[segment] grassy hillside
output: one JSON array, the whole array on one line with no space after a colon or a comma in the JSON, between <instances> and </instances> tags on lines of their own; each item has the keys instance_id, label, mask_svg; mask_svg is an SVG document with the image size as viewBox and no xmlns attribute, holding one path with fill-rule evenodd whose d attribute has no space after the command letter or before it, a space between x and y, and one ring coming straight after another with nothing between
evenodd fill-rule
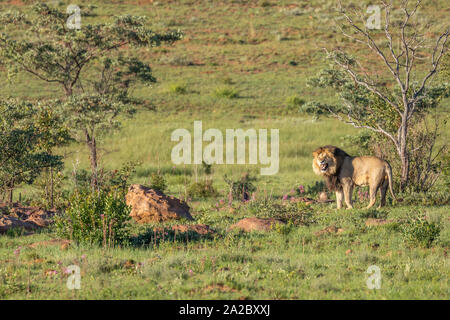
<instances>
[{"instance_id":1,"label":"grassy hillside","mask_svg":"<svg viewBox=\"0 0 450 320\"><path fill-rule=\"evenodd\" d=\"M56 246L28 249L27 244L54 238L52 230L30 236L12 234L0 237L0 298L119 299L135 298L174 299L187 298L210 299L218 298L269 299L428 299L448 299L449 205L421 205L397 204L382 210L364 211L365 202L358 202L354 211L337 211L334 204L312 205L314 219L309 226L289 226L267 233L244 234L227 231L229 226L243 217L257 215L243 204L235 203L235 211L215 210L216 202L227 197L224 173L238 178L246 170L257 176L258 196L270 195L281 203L280 197L299 185L311 185L320 179L311 170L311 152L320 145L333 144L341 146L352 155L358 148L346 142L346 136L356 134L357 130L334 119L322 118L316 119L299 113L292 100L336 102L335 92L307 87L307 80L324 67L323 47L356 45L335 31L334 1L279 1L265 0L195 1L191 0L157 1L79 1L79 6L97 5L96 16L83 17L81 21L100 22L121 14L146 15L155 30L180 29L186 36L174 45L138 52L152 67L158 82L150 88L139 88L134 94L151 102L155 110L140 110L133 119L122 119L122 130L103 134L99 141L100 165L108 169L115 169L129 161L140 161L139 166L129 182L149 184L150 174L159 170L167 178L169 195L183 196L189 183L205 178L199 165L173 165L169 155L175 143L169 140L173 129L186 128L192 133L194 120L203 120L203 129L218 128L224 133L227 128L280 129L280 171L274 176L259 176L260 165L213 165L211 178L220 195L213 199L194 199L189 204L198 223L206 223L217 231L217 236L184 242L163 242L157 247L132 246L112 249L72 246L65 251ZM4 73L0 72L0 95L36 99L61 95L60 89L20 74L11 84ZM440 228L440 234L429 249L406 241L412 230L403 230L403 223L421 215L430 216ZM435 23L426 36L432 37L447 23L450 7L445 0L426 1L419 13ZM57 151L66 158L64 172L68 177L74 168L88 168L88 153L85 145L74 143ZM60 268L74 263L80 264L82 271L82 291L68 291ZM370 290L366 288L367 268L375 263L382 269L382 290ZM27 11L28 1L1 1L0 12L16 8ZM393 219L393 224L367 228L365 220L371 218ZM344 229L343 233L318 236L313 234L331 225ZM19 191L25 200L38 197L36 187L24 187ZM132 226L134 234L143 236L148 228ZM371 70L377 68L376 59L367 55ZM72 1L53 1L63 9ZM19 255L13 253L19 245L23 248ZM439 143L448 140L448 129ZM443 105L443 112L449 109L447 100Z\"/></svg>"},{"instance_id":2,"label":"grassy hillside","mask_svg":"<svg viewBox=\"0 0 450 320\"><path fill-rule=\"evenodd\" d=\"M147 59L152 67L158 83L151 87L138 89L134 94L151 102L156 111L142 111L133 119L124 119L122 131L104 134L99 142L101 165L109 169L116 168L128 161L140 161L142 164L132 182L145 182L151 172L158 170L169 172L173 165L170 160L171 145L170 134L175 128L185 128L193 132L193 120L203 120L204 128L218 128L224 133L226 128L280 128L280 173L274 177L261 177L261 183L278 194L296 183L312 183L315 179L310 168L310 152L319 145L334 144L347 147L349 154L356 150L344 143L345 136L357 131L335 120L320 119L314 123L311 117L300 115L292 100L331 102L337 100L334 92L311 88L306 85L307 79L315 75L324 65L323 47L345 46L350 47L356 45L336 31L335 3L331 1L123 1L80 1L81 8L91 5L97 6L94 16L83 17L82 21L96 23L106 21L114 15L126 14L146 15L154 30L181 29L185 35L184 39L171 46L143 50L137 54ZM22 74L11 84L5 76L0 78L0 93L6 96L26 97L30 99L60 95L60 89ZM429 32L430 37L445 24L445 17L449 10L444 1L427 1L421 10L425 17L434 19L433 27ZM79 163L79 168L88 168L87 150L84 145L73 144L59 152L66 156L66 174L72 170L74 163ZM213 167L216 183L222 188L224 173L235 174L248 170L256 172L255 166L224 166ZM12 9L29 10L26 2L0 3L0 10L4 11ZM179 193L185 186L169 174L170 192ZM376 68L378 59L365 59L370 67ZM62 9L68 4L63 1L55 2ZM194 174L195 166L188 166L188 173ZM223 90L237 96L230 99ZM24 196L31 193L27 187ZM165 148L155 141L163 143Z\"/></svg>"}]
</instances>

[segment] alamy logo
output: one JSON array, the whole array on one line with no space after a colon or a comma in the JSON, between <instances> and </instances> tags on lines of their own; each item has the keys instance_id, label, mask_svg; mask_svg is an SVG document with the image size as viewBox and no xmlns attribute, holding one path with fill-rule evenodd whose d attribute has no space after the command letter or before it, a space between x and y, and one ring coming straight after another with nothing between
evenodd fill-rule
<instances>
[{"instance_id":1,"label":"alamy logo","mask_svg":"<svg viewBox=\"0 0 450 320\"><path fill-rule=\"evenodd\" d=\"M244 131L243 129L226 129L226 135L225 164L246 164L246 152L247 146L246 142L248 139L248 164L259 164L268 166L260 169L261 175L272 175L278 173L279 167L279 129L270 129L270 156L268 153L268 129L248 129ZM194 121L193 151L191 133L186 129L177 129L172 132L171 141L180 142L173 147L171 155L172 162L175 164L200 164L204 162L207 164L224 164L224 138L222 132L218 129L213 128L207 129L203 134L202 125L202 121ZM203 142L210 142L204 148L203 147ZM236 163L235 160L235 149L237 149L236 156Z\"/></svg>"},{"instance_id":2,"label":"alamy logo","mask_svg":"<svg viewBox=\"0 0 450 320\"><path fill-rule=\"evenodd\" d=\"M372 266L369 266L366 272L366 273L371 275L367 278L366 283L367 287L372 290L375 289L381 289L381 271L379 267L375 265L370 265Z\"/></svg>"},{"instance_id":3,"label":"alamy logo","mask_svg":"<svg viewBox=\"0 0 450 320\"><path fill-rule=\"evenodd\" d=\"M81 274L80 267L76 265L71 265L67 267L66 272L69 276L67 280L66 285L69 290L72 290L77 289L77 290L81 289Z\"/></svg>"},{"instance_id":4,"label":"alamy logo","mask_svg":"<svg viewBox=\"0 0 450 320\"><path fill-rule=\"evenodd\" d=\"M70 29L81 29L81 11L79 6L72 4L67 7L66 13L68 14L72 14L68 17L66 24L67 28Z\"/></svg>"},{"instance_id":5,"label":"alamy logo","mask_svg":"<svg viewBox=\"0 0 450 320\"><path fill-rule=\"evenodd\" d=\"M381 10L380 6L376 5L369 5L366 12L370 14L371 14L367 20L366 25L367 29L377 29L377 30L381 29Z\"/></svg>"}]
</instances>

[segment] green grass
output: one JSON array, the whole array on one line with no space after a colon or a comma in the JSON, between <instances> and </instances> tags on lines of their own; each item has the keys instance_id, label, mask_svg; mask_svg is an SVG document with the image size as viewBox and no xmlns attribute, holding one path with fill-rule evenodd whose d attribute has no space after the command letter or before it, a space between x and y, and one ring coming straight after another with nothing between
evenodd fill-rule
<instances>
[{"instance_id":1,"label":"green grass","mask_svg":"<svg viewBox=\"0 0 450 320\"><path fill-rule=\"evenodd\" d=\"M226 232L227 227L239 219L249 214L243 206L235 214L211 209L193 214L197 219L207 223L218 232L213 239L202 238L188 241L168 241L146 248L133 246L111 249L80 246L62 250L57 246L36 248L26 248L27 244L52 238L52 232L23 237L0 236L0 298L57 299L235 299L448 299L448 265L447 250L439 238L431 249L407 245L396 223L373 227L366 227L364 221L368 215L367 210L337 211L331 205L317 207L313 216L316 222L308 226L291 227L286 231L276 230L266 233L241 234L236 232ZM79 265L81 269L81 289L74 292L66 288L67 275L62 274L64 268L73 264ZM371 264L381 268L382 283L380 290L369 290L366 285L366 270ZM410 207L390 207L378 213L372 211L370 215L379 215L397 221L404 219L410 211ZM442 217L442 221L449 220L448 208L415 207L416 211ZM343 233L317 236L313 233L331 225L344 229ZM18 246L22 246L20 254L15 256L14 251ZM45 275L48 270L58 271L57 275ZM129 269L126 264L130 259L134 262ZM444 227L448 233L449 224L444 222Z\"/></svg>"},{"instance_id":2,"label":"green grass","mask_svg":"<svg viewBox=\"0 0 450 320\"><path fill-rule=\"evenodd\" d=\"M157 247L129 246L111 249L77 246L62 251L58 246L33 249L25 245L55 237L52 230L28 236L0 236L0 299L110 299L114 298L193 299L414 299L449 299L449 273L448 262L450 206L433 207L392 205L380 211L366 211L357 203L359 209L336 211L334 204L313 206L315 222L308 226L296 226L264 233L242 234L226 231L231 224L251 214L244 205L238 204L235 213L214 210L217 199L226 199L225 174L236 178L247 170L257 177L258 197L269 195L277 199L299 184L310 185L319 179L311 170L311 152L320 145L331 144L342 146L351 155L357 147L345 144L345 136L355 134L357 130L336 120L302 115L297 112L301 103L316 100L327 102L336 101L335 93L307 87L307 80L324 66L322 46L357 46L333 30L334 5L332 1L195 1L181 0L172 2L128 1L78 1L79 5L96 4L98 15L81 21L102 22L117 14L147 15L152 26L156 31L179 27L185 34L184 39L171 46L138 51L139 56L151 65L158 82L150 88L138 88L134 94L151 102L155 111L142 110L132 119L123 119L121 130L104 134L98 139L100 166L114 170L130 160L141 163L129 182L149 184L152 173L159 170L168 182L168 195L184 196L188 185L204 178L199 165L174 166L170 159L171 148L175 145L170 139L171 131L184 127L192 133L194 120L203 120L203 131L209 128L227 129L270 128L280 129L280 167L278 175L259 176L260 165L213 165L211 177L219 196L215 199L194 199L189 204L198 223L206 223L218 232L215 238L162 243ZM60 89L21 74L10 84L0 68L0 95L34 99L61 95ZM433 216L441 227L439 238L428 248L411 244L401 227L410 214ZM66 158L64 172L69 178L73 168L89 168L87 146L75 143L57 151ZM447 21L448 3L441 1L426 1L421 13L436 22L433 28L441 28ZM62 268L72 264L80 264L82 275L82 290L69 291L65 284L67 276L61 274ZM382 290L370 290L366 288L367 268L374 264L381 268ZM394 224L368 228L363 222L370 215L396 220ZM36 186L27 186L15 192L15 200L21 194L24 200L36 199L39 195ZM345 232L317 237L313 233L331 225L343 228ZM133 260L140 267L130 269L125 267L126 260ZM136 233L143 234L148 226L132 226ZM1 12L15 7L10 4L1 2ZM376 58L367 57L370 67L376 68ZM440 143L448 140L448 130L444 130ZM59 271L56 276L45 276L48 270ZM13 250L22 245L21 255L16 256ZM60 1L62 9L70 2Z\"/></svg>"}]
</instances>

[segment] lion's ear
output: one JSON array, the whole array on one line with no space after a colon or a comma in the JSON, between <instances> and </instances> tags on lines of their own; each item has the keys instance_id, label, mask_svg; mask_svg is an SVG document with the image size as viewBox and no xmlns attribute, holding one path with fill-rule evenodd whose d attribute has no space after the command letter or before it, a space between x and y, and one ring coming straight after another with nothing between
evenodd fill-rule
<instances>
[{"instance_id":1,"label":"lion's ear","mask_svg":"<svg viewBox=\"0 0 450 320\"><path fill-rule=\"evenodd\" d=\"M322 152L322 148L320 148L316 149L316 150L312 152L313 157L315 158Z\"/></svg>"},{"instance_id":2,"label":"lion's ear","mask_svg":"<svg viewBox=\"0 0 450 320\"><path fill-rule=\"evenodd\" d=\"M327 148L329 151L331 153L336 156L338 152L339 149L337 147L331 146Z\"/></svg>"}]
</instances>

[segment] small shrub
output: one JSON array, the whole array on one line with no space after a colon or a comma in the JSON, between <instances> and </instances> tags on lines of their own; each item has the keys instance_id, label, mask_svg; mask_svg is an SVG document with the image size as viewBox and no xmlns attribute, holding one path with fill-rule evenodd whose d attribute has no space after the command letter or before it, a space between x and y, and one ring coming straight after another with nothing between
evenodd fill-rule
<instances>
[{"instance_id":1,"label":"small shrub","mask_svg":"<svg viewBox=\"0 0 450 320\"><path fill-rule=\"evenodd\" d=\"M417 245L429 248L432 244L434 240L438 238L440 233L440 229L439 225L433 222L428 222L423 216L418 218L413 218L405 223L402 227L402 232L405 242L413 245Z\"/></svg>"},{"instance_id":2,"label":"small shrub","mask_svg":"<svg viewBox=\"0 0 450 320\"><path fill-rule=\"evenodd\" d=\"M150 180L150 186L151 188L159 191L164 193L167 187L167 184L165 179L163 175L158 172L156 172L152 174Z\"/></svg>"},{"instance_id":3,"label":"small shrub","mask_svg":"<svg viewBox=\"0 0 450 320\"><path fill-rule=\"evenodd\" d=\"M169 90L171 93L178 94L186 94L187 92L187 88L186 84L172 84L169 86Z\"/></svg>"},{"instance_id":4,"label":"small shrub","mask_svg":"<svg viewBox=\"0 0 450 320\"><path fill-rule=\"evenodd\" d=\"M314 222L313 215L313 209L309 206L302 202L291 202L286 204L282 204L278 203L271 199L262 199L264 200L250 202L248 207L249 213L256 216L266 218L273 218L281 220L281 221L295 225L308 225Z\"/></svg>"},{"instance_id":5,"label":"small shrub","mask_svg":"<svg viewBox=\"0 0 450 320\"><path fill-rule=\"evenodd\" d=\"M305 103L305 100L302 99L296 96L291 96L286 99L286 104L289 106L299 107Z\"/></svg>"},{"instance_id":6,"label":"small shrub","mask_svg":"<svg viewBox=\"0 0 450 320\"><path fill-rule=\"evenodd\" d=\"M202 161L202 168L203 172L207 175L210 175L212 172L212 164L208 164L204 161Z\"/></svg>"},{"instance_id":7,"label":"small shrub","mask_svg":"<svg viewBox=\"0 0 450 320\"><path fill-rule=\"evenodd\" d=\"M226 183L229 187L231 194L234 199L246 200L250 200L250 194L257 190L253 183L257 178L251 177L249 173L245 173L237 180L230 180L225 174L224 179Z\"/></svg>"},{"instance_id":8,"label":"small shrub","mask_svg":"<svg viewBox=\"0 0 450 320\"><path fill-rule=\"evenodd\" d=\"M90 244L103 244L103 246L112 246L123 241L127 238L128 234L125 227L125 223L129 218L130 209L126 204L123 196L115 193L96 192L88 193L83 193L75 192L70 199L70 206L66 209L64 213L55 217L55 225L58 236L71 239L77 243Z\"/></svg>"},{"instance_id":9,"label":"small shrub","mask_svg":"<svg viewBox=\"0 0 450 320\"><path fill-rule=\"evenodd\" d=\"M189 197L204 198L212 197L217 195L217 192L213 186L212 181L213 180L207 180L199 182L195 182L188 186L187 193Z\"/></svg>"},{"instance_id":10,"label":"small shrub","mask_svg":"<svg viewBox=\"0 0 450 320\"><path fill-rule=\"evenodd\" d=\"M214 92L214 94L215 96L220 98L235 99L239 97L239 94L237 90L233 88L229 87L225 87L221 88L217 88Z\"/></svg>"},{"instance_id":11,"label":"small shrub","mask_svg":"<svg viewBox=\"0 0 450 320\"><path fill-rule=\"evenodd\" d=\"M99 186L102 191L107 192L115 192L117 191L121 193L126 193L127 191L129 178L136 172L136 168L139 163L133 162L131 161L124 164L120 169L116 170L106 171L102 169L99 174Z\"/></svg>"},{"instance_id":12,"label":"small shrub","mask_svg":"<svg viewBox=\"0 0 450 320\"><path fill-rule=\"evenodd\" d=\"M286 235L290 233L294 228L294 224L290 221L286 224L274 224L272 227L275 231L276 232L282 235Z\"/></svg>"},{"instance_id":13,"label":"small shrub","mask_svg":"<svg viewBox=\"0 0 450 320\"><path fill-rule=\"evenodd\" d=\"M136 168L140 163L129 161L116 170L106 170L102 167L98 172L98 188L106 193L114 191L122 192L126 192L129 178L136 172ZM92 188L91 183L91 172L84 169L77 169L72 172L71 186L75 190L81 193L90 192Z\"/></svg>"}]
</instances>

